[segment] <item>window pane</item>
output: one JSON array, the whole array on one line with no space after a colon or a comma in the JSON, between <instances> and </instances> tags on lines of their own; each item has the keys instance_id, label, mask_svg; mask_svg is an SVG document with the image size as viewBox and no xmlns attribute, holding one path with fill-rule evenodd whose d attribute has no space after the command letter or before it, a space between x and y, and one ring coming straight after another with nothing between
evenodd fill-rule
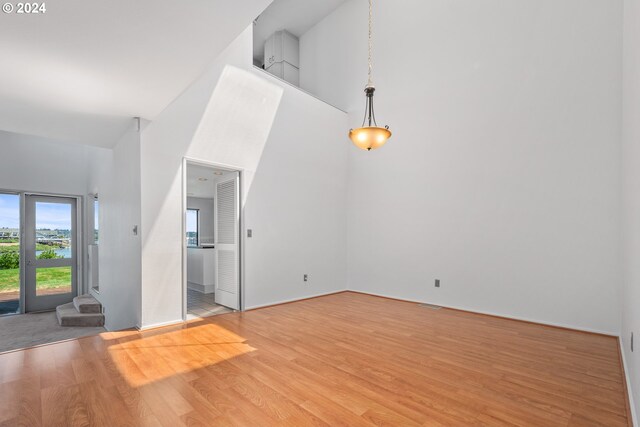
<instances>
[{"instance_id":1,"label":"window pane","mask_svg":"<svg viewBox=\"0 0 640 427\"><path fill-rule=\"evenodd\" d=\"M66 266L64 267L38 268L36 270L36 296L69 293L72 291L72 266Z\"/></svg>"},{"instance_id":2,"label":"window pane","mask_svg":"<svg viewBox=\"0 0 640 427\"><path fill-rule=\"evenodd\" d=\"M20 273L19 271L20 251L20 240L19 225L20 219L19 200L19 196L14 194L0 194L0 315L19 312Z\"/></svg>"},{"instance_id":3,"label":"window pane","mask_svg":"<svg viewBox=\"0 0 640 427\"><path fill-rule=\"evenodd\" d=\"M99 239L99 202L97 198L94 201L94 243L98 245Z\"/></svg>"},{"instance_id":4,"label":"window pane","mask_svg":"<svg viewBox=\"0 0 640 427\"><path fill-rule=\"evenodd\" d=\"M187 210L186 232L187 246L198 246L198 210L192 209Z\"/></svg>"},{"instance_id":5,"label":"window pane","mask_svg":"<svg viewBox=\"0 0 640 427\"><path fill-rule=\"evenodd\" d=\"M72 242L71 235L72 225L71 223L72 219L71 204L63 203L36 202L36 255L37 259L72 258Z\"/></svg>"}]
</instances>

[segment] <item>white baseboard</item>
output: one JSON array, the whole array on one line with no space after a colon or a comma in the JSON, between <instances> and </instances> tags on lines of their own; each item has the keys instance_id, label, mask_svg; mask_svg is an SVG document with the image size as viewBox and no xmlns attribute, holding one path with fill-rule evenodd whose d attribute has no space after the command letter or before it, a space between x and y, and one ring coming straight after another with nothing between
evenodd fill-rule
<instances>
[{"instance_id":1,"label":"white baseboard","mask_svg":"<svg viewBox=\"0 0 640 427\"><path fill-rule=\"evenodd\" d=\"M488 311L481 311L474 308L469 308L461 306L443 305L429 301L419 301L395 297L395 296L377 293L368 292L350 289L348 291L376 296L409 302L418 303L425 303L437 305L446 308L454 309L473 313L493 316L507 319L523 321L527 322L573 330L611 336L618 337L619 333L615 332L581 327L554 322L550 322L541 320L502 314Z\"/></svg>"},{"instance_id":2,"label":"white baseboard","mask_svg":"<svg viewBox=\"0 0 640 427\"><path fill-rule=\"evenodd\" d=\"M163 322L147 325L141 326L137 326L137 329L141 331L167 326L175 325L180 324L185 322L181 319L177 320L174 320Z\"/></svg>"},{"instance_id":3,"label":"white baseboard","mask_svg":"<svg viewBox=\"0 0 640 427\"><path fill-rule=\"evenodd\" d=\"M630 408L632 419L632 423L634 427L638 427L638 421L636 412L635 407L631 381L625 355L624 346L623 341L621 335L619 338L620 352L626 383L627 390Z\"/></svg>"},{"instance_id":4,"label":"white baseboard","mask_svg":"<svg viewBox=\"0 0 640 427\"><path fill-rule=\"evenodd\" d=\"M215 289L215 285L204 285L198 284L191 282L187 282L187 286L189 290L190 289L206 294L214 293Z\"/></svg>"},{"instance_id":5,"label":"white baseboard","mask_svg":"<svg viewBox=\"0 0 640 427\"><path fill-rule=\"evenodd\" d=\"M288 303L293 302L304 300L318 297L330 295L349 291L345 289L343 290L338 290L321 293L304 296L297 298L282 300L277 301L263 304L250 306L245 308L245 310L252 310L267 307Z\"/></svg>"}]
</instances>

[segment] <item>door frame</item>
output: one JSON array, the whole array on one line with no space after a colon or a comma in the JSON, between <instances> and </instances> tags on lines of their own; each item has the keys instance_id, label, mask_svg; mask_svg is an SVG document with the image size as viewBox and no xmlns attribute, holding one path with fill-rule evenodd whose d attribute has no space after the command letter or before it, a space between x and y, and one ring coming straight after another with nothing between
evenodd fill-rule
<instances>
[{"instance_id":1,"label":"door frame","mask_svg":"<svg viewBox=\"0 0 640 427\"><path fill-rule=\"evenodd\" d=\"M240 311L245 311L245 234L243 194L243 190L244 176L245 172L243 168L233 165L218 163L200 159L184 156L182 163L182 205L181 209L182 225L182 272L182 320L187 321L187 245L185 237L186 232L187 188L187 168L188 164L208 167L212 168L238 172L239 178L239 200L240 204L239 215L239 234L238 238L239 250L239 285Z\"/></svg>"},{"instance_id":2,"label":"door frame","mask_svg":"<svg viewBox=\"0 0 640 427\"><path fill-rule=\"evenodd\" d=\"M50 268L59 264L59 260L37 260L34 253L32 270L28 270L29 262L22 262L25 281L25 304L24 311L29 312L35 312L52 311L56 305L64 304L70 293L72 298L80 294L82 284L80 278L82 273L79 267L79 261L80 255L78 249L79 244L78 233L82 233L82 229L77 226L82 222L78 217L79 212L78 205L82 201L75 197L57 196L45 196L38 194L25 194L25 214L24 218L25 224L24 235L34 239L31 243L21 240L21 248L25 253L28 246L33 245L31 249L36 253L36 243L35 245L37 218L37 202L50 203L71 204L72 226L72 240L70 265L72 269L72 287L71 292L60 295L37 296L37 268L43 268L50 264ZM27 289L26 285L29 278L35 282ZM31 309L27 311L26 300L31 300ZM49 300L46 305L38 302L45 300ZM64 260L67 264L70 260ZM39 263L44 265L39 267Z\"/></svg>"},{"instance_id":3,"label":"door frame","mask_svg":"<svg viewBox=\"0 0 640 427\"><path fill-rule=\"evenodd\" d=\"M23 261L25 259L25 246L23 245L26 223L25 215L26 213L26 200L25 196L29 195L38 196L72 198L76 200L76 225L77 229L76 236L77 258L76 272L77 278L77 294L80 295L84 290L85 283L84 276L84 262L85 250L83 246L85 239L84 233L85 229L84 224L84 196L65 194L19 189L9 189L0 187L0 193L6 193L19 195L20 200L19 204L20 218L19 224L20 230L20 269L19 267L20 281L19 312L16 314L25 314L26 277L25 272L26 265Z\"/></svg>"}]
</instances>

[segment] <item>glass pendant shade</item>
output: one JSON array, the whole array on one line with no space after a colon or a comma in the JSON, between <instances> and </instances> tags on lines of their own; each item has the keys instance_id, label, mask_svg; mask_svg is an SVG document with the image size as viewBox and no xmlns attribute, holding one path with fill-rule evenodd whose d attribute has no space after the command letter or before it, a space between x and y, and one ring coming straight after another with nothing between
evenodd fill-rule
<instances>
[{"instance_id":1,"label":"glass pendant shade","mask_svg":"<svg viewBox=\"0 0 640 427\"><path fill-rule=\"evenodd\" d=\"M368 126L355 129L350 129L349 136L354 145L361 149L369 151L376 149L385 144L392 134L387 128L372 126Z\"/></svg>"}]
</instances>

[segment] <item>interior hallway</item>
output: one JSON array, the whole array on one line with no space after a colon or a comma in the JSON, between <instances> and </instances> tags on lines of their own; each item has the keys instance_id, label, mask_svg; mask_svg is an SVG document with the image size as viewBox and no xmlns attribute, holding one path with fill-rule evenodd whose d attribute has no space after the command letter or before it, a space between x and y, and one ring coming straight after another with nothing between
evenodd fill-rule
<instances>
[{"instance_id":1,"label":"interior hallway","mask_svg":"<svg viewBox=\"0 0 640 427\"><path fill-rule=\"evenodd\" d=\"M500 425L572 426L585 425L628 426L624 380L619 359L617 338L447 309L433 310L415 304L349 292L239 313L231 313L144 332L122 331L0 355L0 425L72 425L113 426L115 421L124 425L159 425L174 427L190 425L328 425L370 426L375 425Z\"/></svg>"},{"instance_id":2,"label":"interior hallway","mask_svg":"<svg viewBox=\"0 0 640 427\"><path fill-rule=\"evenodd\" d=\"M200 317L205 317L232 312L233 310L215 303L215 293L210 293L206 294L192 289L187 289L187 316L188 320Z\"/></svg>"}]
</instances>

